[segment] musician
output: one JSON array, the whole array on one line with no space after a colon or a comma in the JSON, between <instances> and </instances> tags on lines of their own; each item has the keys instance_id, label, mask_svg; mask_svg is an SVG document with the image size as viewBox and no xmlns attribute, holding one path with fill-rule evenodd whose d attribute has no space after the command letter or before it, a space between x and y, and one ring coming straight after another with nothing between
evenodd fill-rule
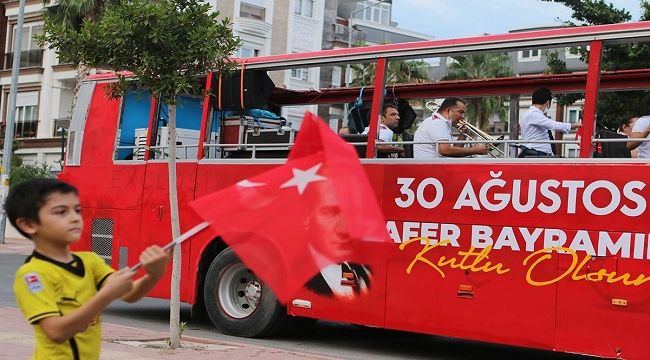
<instances>
[{"instance_id":1,"label":"musician","mask_svg":"<svg viewBox=\"0 0 650 360\"><path fill-rule=\"evenodd\" d=\"M431 159L437 157L461 157L488 153L488 149L486 144L478 144L469 147L465 147L466 143L461 142L453 144L448 143L434 144L435 141L453 141L451 130L452 126L457 127L460 121L464 121L464 117L466 112L466 102L460 98L454 97L449 97L443 101L437 112L430 117L425 119L420 125L417 130L414 137L414 158L422 160ZM461 141L466 139L465 129L461 128L461 132L457 139ZM428 144L417 144L417 142L425 142Z\"/></svg>"},{"instance_id":2,"label":"musician","mask_svg":"<svg viewBox=\"0 0 650 360\"><path fill-rule=\"evenodd\" d=\"M388 158L404 157L404 147L396 145L382 144L384 142L390 142L394 141L394 132L397 128L400 120L399 111L396 105L392 104L385 104L379 118L379 125L378 138L379 142L376 145L377 152L379 157ZM363 133L367 134L370 128L366 128Z\"/></svg>"},{"instance_id":3,"label":"musician","mask_svg":"<svg viewBox=\"0 0 650 360\"><path fill-rule=\"evenodd\" d=\"M547 111L551 108L552 94L548 88L539 88L532 93L532 104L528 111L524 114L520 121L521 134L522 140L550 140L549 131L558 131L566 133L581 126L581 122L571 123L560 122L554 121L547 117ZM553 151L550 143L529 143L522 147L524 148L518 157L548 157L553 156Z\"/></svg>"}]
</instances>

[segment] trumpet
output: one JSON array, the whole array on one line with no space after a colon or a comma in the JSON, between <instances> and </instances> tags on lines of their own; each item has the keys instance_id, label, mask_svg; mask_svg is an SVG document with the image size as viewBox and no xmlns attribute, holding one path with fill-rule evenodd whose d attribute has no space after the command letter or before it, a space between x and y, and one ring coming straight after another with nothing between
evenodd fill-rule
<instances>
[{"instance_id":1,"label":"trumpet","mask_svg":"<svg viewBox=\"0 0 650 360\"><path fill-rule=\"evenodd\" d=\"M502 150L498 148L498 144L492 143L496 140L497 141L504 139L503 135L496 139L495 139L490 135L479 128L463 120L459 120L456 127L460 129L464 127L473 134L466 134L470 139L475 141L484 140L488 148L488 152L491 156L496 157L505 157L506 155ZM499 154L495 155L492 151L495 151Z\"/></svg>"}]
</instances>

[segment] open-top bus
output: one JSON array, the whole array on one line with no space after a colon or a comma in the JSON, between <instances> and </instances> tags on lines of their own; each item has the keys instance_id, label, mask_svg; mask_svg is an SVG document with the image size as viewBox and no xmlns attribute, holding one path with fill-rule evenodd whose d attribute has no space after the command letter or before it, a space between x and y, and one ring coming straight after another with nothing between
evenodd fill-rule
<instances>
[{"instance_id":1,"label":"open-top bus","mask_svg":"<svg viewBox=\"0 0 650 360\"><path fill-rule=\"evenodd\" d=\"M376 122L370 120L363 164L385 216L388 234L397 246L372 269L372 286L363 294L343 300L318 294L308 287L298 292L286 306L280 305L261 282L244 267L216 233L206 230L182 246L181 300L206 311L219 330L241 336L262 336L271 332L288 316L306 317L558 351L634 359L650 359L645 328L650 326L650 230L648 209L650 168L644 159L591 159L594 137L598 91L644 90L650 86L650 69L602 72L599 67L602 49L612 44L646 41L650 34L650 24L645 22L527 32L240 59L239 80L229 82L212 73L205 76L206 97L179 96L178 104L178 185L181 230L190 229L200 221L186 203L283 163L296 132L275 115L233 111L261 105L278 116L283 106L348 103L359 97L360 87L302 90L268 87L275 73L297 68L376 62L374 86L365 87L362 97L372 104L370 119L377 119L384 96L410 100L441 98L448 96L525 95L542 85L557 93L585 92L583 136L579 139L580 158L517 159L488 157L420 160L375 158ZM157 103L148 92L131 91L119 99L110 99L103 89L116 78L111 74L89 76L82 84L70 127L65 167L59 178L79 187L87 225L78 248L95 250L116 268L135 263L141 250L151 244L163 244L171 240L165 133L166 105ZM397 84L385 92L384 72L389 61L484 52L501 52L535 48L553 48L589 45L588 70L582 73L527 76L476 81L443 81L420 84ZM354 291L361 279L341 265L327 279L331 286ZM161 281L150 295L166 299L170 296L169 281Z\"/></svg>"}]
</instances>

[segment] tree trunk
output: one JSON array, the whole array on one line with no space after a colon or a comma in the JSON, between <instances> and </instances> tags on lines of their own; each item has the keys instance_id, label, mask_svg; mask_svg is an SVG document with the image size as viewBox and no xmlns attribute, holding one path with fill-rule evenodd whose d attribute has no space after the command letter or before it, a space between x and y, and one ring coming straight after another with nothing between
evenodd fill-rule
<instances>
[{"instance_id":1,"label":"tree trunk","mask_svg":"<svg viewBox=\"0 0 650 360\"><path fill-rule=\"evenodd\" d=\"M169 191L172 238L175 239L180 236L180 230L177 189L176 166L176 105L169 105L169 122L168 126L169 146ZM170 347L173 349L180 347L180 290L181 268L181 249L179 245L175 245L173 251L170 306Z\"/></svg>"},{"instance_id":2,"label":"tree trunk","mask_svg":"<svg viewBox=\"0 0 650 360\"><path fill-rule=\"evenodd\" d=\"M77 102L79 89L80 89L82 82L89 74L91 69L86 66L83 64L79 64L77 68L77 76L75 85L73 98L71 106L72 111L75 107Z\"/></svg>"}]
</instances>

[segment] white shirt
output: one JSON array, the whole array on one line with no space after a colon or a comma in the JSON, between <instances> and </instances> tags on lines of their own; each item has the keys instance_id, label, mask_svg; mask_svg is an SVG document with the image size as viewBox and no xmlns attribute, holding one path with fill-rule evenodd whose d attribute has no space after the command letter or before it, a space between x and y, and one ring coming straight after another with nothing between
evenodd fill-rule
<instances>
[{"instance_id":1,"label":"white shirt","mask_svg":"<svg viewBox=\"0 0 650 360\"><path fill-rule=\"evenodd\" d=\"M430 144L414 144L413 151L414 159L426 160L441 156L438 152L438 144L432 144L436 141L452 141L453 139L451 133L451 122L440 114L436 113L430 117L425 119L419 126L414 135L414 142L426 142Z\"/></svg>"},{"instance_id":2,"label":"white shirt","mask_svg":"<svg viewBox=\"0 0 650 360\"><path fill-rule=\"evenodd\" d=\"M643 116L636 120L632 129L632 133L641 133L645 131L650 125L650 116ZM638 158L650 158L650 142L642 142L638 147ZM650 134L649 136L646 138L650 138Z\"/></svg>"},{"instance_id":3,"label":"white shirt","mask_svg":"<svg viewBox=\"0 0 650 360\"><path fill-rule=\"evenodd\" d=\"M548 134L548 130L555 131L560 131L567 134L571 129L571 124L567 123L554 121L550 119L538 108L532 105L527 112L523 116L520 121L521 135L523 140L537 140L546 141L550 140ZM551 144L547 143L529 143L523 145L529 148L537 150L549 154L553 154Z\"/></svg>"},{"instance_id":4,"label":"white shirt","mask_svg":"<svg viewBox=\"0 0 650 360\"><path fill-rule=\"evenodd\" d=\"M392 130L385 125L380 123L379 126L379 132L378 137L380 141L385 142L392 142L394 133ZM389 154L389 157L393 158L397 158L399 154L395 153L392 153L394 154ZM368 134L369 130L369 127L367 127L363 130L365 131L361 134Z\"/></svg>"}]
</instances>

